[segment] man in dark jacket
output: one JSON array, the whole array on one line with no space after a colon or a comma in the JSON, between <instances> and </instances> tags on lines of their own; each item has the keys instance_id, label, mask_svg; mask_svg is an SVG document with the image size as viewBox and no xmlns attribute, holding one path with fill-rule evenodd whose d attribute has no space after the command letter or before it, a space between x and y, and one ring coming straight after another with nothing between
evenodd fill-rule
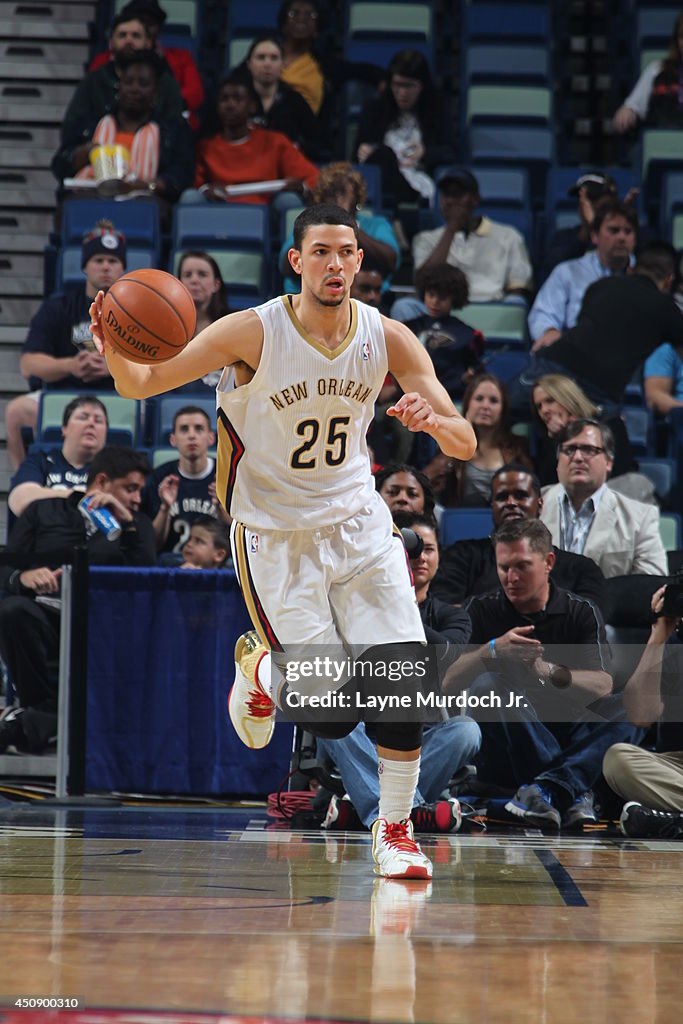
<instances>
[{"instance_id":1,"label":"man in dark jacket","mask_svg":"<svg viewBox=\"0 0 683 1024\"><path fill-rule=\"evenodd\" d=\"M438 571L431 586L431 593L442 600L454 604L463 604L469 597L500 589L500 583L496 567L495 554L490 537L457 541L443 553ZM539 519L543 505L539 481L536 476L520 464L510 463L500 468L494 475L491 482L491 506L494 528L516 520ZM555 584L593 602L602 610L604 602L604 576L593 560L554 547L555 560L550 577Z\"/></svg>"},{"instance_id":2,"label":"man in dark jacket","mask_svg":"<svg viewBox=\"0 0 683 1024\"><path fill-rule=\"evenodd\" d=\"M106 447L91 462L85 491L96 507L109 509L121 528L120 535L111 540L85 517L78 506L84 495L75 491L67 497L49 498L31 503L16 522L6 554L17 558L17 567L7 565L0 567L0 584L8 595L0 603L0 650L19 700L19 709L0 723L0 753L12 746L21 751L41 752L55 734L57 718L57 684L49 669L49 662L57 657L59 650L61 565L70 559L75 546L85 544L91 564L131 566L153 565L155 560L154 532L150 520L137 512L149 467L145 456L128 448Z\"/></svg>"}]
</instances>

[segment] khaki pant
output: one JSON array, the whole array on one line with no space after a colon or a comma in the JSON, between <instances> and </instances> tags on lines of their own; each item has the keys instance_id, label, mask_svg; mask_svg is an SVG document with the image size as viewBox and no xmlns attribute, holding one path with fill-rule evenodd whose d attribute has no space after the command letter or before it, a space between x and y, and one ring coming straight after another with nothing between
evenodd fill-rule
<instances>
[{"instance_id":1,"label":"khaki pant","mask_svg":"<svg viewBox=\"0 0 683 1024\"><path fill-rule=\"evenodd\" d=\"M653 809L664 811L683 811L683 752L655 753L630 744L618 743L608 749L603 760L603 773L610 787L626 801L637 801Z\"/></svg>"}]
</instances>

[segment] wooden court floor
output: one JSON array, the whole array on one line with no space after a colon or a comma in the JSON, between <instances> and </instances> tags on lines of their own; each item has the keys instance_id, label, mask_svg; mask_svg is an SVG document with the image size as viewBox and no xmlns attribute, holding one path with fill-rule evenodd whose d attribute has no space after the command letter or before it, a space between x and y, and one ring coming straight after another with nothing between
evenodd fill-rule
<instances>
[{"instance_id":1,"label":"wooden court floor","mask_svg":"<svg viewBox=\"0 0 683 1024\"><path fill-rule=\"evenodd\" d=\"M576 838L551 838L523 830L426 838L425 845L436 863L433 883L397 882L373 877L368 834L297 832L271 827L262 809L55 809L42 805L11 804L0 807L0 994L0 1022L151 1023L181 1024L368 1021L471 1024L475 1022L617 1022L621 1024L677 1024L683 1020L683 843L635 842L598 833ZM78 1009L42 1011L18 1000L78 1000Z\"/></svg>"}]
</instances>

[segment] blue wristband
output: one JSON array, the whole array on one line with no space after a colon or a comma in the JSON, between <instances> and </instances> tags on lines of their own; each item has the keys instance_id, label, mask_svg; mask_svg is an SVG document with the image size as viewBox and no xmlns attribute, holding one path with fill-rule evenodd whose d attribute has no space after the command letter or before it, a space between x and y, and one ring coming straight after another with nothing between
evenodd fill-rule
<instances>
[{"instance_id":1,"label":"blue wristband","mask_svg":"<svg viewBox=\"0 0 683 1024\"><path fill-rule=\"evenodd\" d=\"M494 659L497 658L495 647L495 638L489 640L488 644L490 652L490 657Z\"/></svg>"}]
</instances>

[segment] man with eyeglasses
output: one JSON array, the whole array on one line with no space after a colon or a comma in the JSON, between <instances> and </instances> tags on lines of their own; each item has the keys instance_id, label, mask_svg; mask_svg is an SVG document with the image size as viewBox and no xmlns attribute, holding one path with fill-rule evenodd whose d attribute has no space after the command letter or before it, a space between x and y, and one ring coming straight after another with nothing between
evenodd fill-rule
<instances>
[{"instance_id":1,"label":"man with eyeglasses","mask_svg":"<svg viewBox=\"0 0 683 1024\"><path fill-rule=\"evenodd\" d=\"M551 532L553 543L562 549L590 557L597 563L606 578L633 574L667 575L667 560L659 532L659 510L654 506L646 505L611 490L606 484L614 460L614 436L607 426L594 420L578 419L568 423L558 442L558 483L545 492L541 519Z\"/></svg>"}]
</instances>

